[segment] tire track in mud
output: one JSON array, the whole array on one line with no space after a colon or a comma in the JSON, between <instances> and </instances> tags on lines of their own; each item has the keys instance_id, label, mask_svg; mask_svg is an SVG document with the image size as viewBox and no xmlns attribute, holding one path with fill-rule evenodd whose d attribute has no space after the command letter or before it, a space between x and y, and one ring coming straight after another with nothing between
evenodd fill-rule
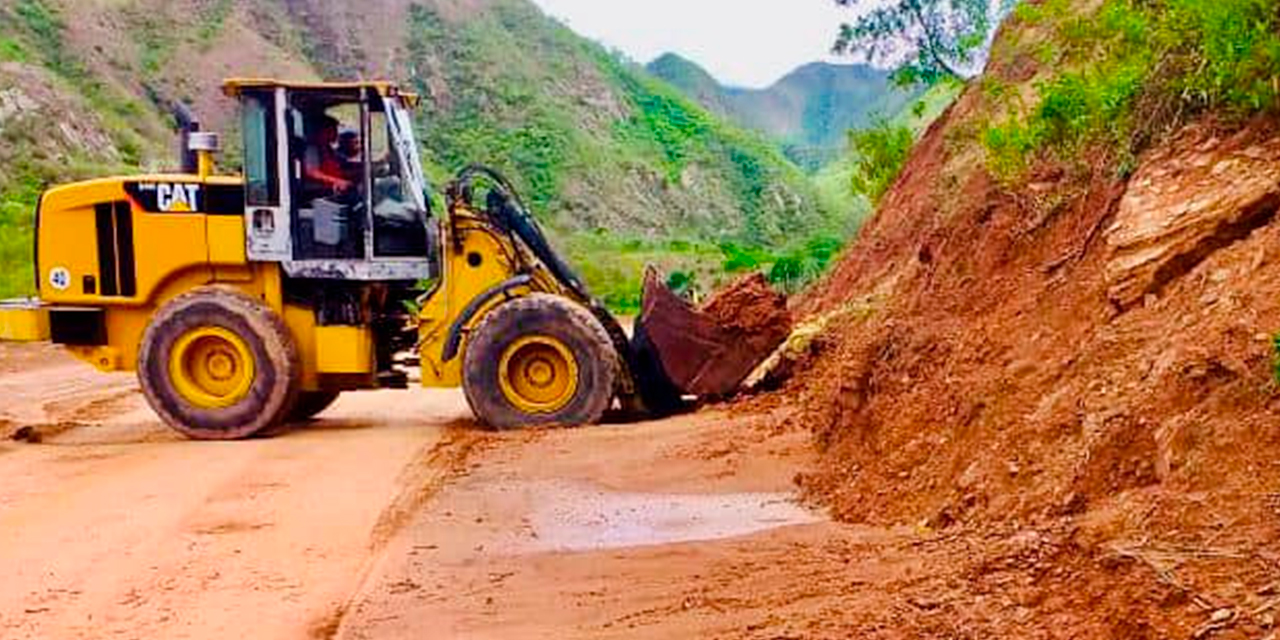
<instances>
[{"instance_id":1,"label":"tire track in mud","mask_svg":"<svg viewBox=\"0 0 1280 640\"><path fill-rule=\"evenodd\" d=\"M0 395L8 400L0 410L0 433L11 439L32 442L44 442L77 428L92 426L140 406L136 378L103 374L81 364L54 360L34 363L29 367L5 373L0 379Z\"/></svg>"},{"instance_id":2,"label":"tire track in mud","mask_svg":"<svg viewBox=\"0 0 1280 640\"><path fill-rule=\"evenodd\" d=\"M46 403L43 408L48 414L55 417L65 413L67 417L58 419L73 422L94 422L104 420L117 414L130 403L126 402L131 399L141 399L140 390L131 385L122 389L116 390L106 390L88 399L79 398L72 400L65 400Z\"/></svg>"},{"instance_id":3,"label":"tire track in mud","mask_svg":"<svg viewBox=\"0 0 1280 640\"><path fill-rule=\"evenodd\" d=\"M311 627L311 637L326 640L332 640L342 637L344 624L351 607L365 595L373 577L377 575L384 559L384 552L388 545L450 481L466 475L466 465L475 451L497 441L494 437L476 431L473 423L444 426L445 432L440 441L424 447L402 471L396 482L400 491L382 512L372 530L368 546L368 554L360 569L350 594L331 614L315 621Z\"/></svg>"},{"instance_id":4,"label":"tire track in mud","mask_svg":"<svg viewBox=\"0 0 1280 640\"><path fill-rule=\"evenodd\" d=\"M70 431L97 426L111 418L135 408L138 392L137 388L127 387L122 389L93 391L89 398L79 397L65 397L42 403L40 409L44 420L24 420L0 419L0 432L10 439L34 444L39 443L55 444L52 440Z\"/></svg>"}]
</instances>

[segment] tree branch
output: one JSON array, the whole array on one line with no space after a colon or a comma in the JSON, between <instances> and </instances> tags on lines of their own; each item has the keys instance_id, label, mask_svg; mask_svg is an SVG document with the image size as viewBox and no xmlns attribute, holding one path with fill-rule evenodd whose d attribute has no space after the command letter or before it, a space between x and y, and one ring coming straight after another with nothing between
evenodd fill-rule
<instances>
[{"instance_id":1,"label":"tree branch","mask_svg":"<svg viewBox=\"0 0 1280 640\"><path fill-rule=\"evenodd\" d=\"M947 74L957 79L965 79L962 75L938 53L941 38L935 33L926 19L918 0L907 0L905 4L914 16L924 34L925 40L920 48Z\"/></svg>"}]
</instances>

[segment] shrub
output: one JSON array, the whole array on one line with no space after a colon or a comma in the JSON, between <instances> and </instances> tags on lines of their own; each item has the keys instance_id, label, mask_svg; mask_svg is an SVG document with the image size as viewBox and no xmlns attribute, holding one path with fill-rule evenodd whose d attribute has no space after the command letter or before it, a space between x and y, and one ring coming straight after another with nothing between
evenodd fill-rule
<instances>
[{"instance_id":1,"label":"shrub","mask_svg":"<svg viewBox=\"0 0 1280 640\"><path fill-rule=\"evenodd\" d=\"M1083 147L1099 148L1121 167L1132 166L1131 159L1161 134L1206 111L1215 111L1230 119L1280 111L1280 0L1222 0L1207 4L1198 0L1108 0L1091 15L1072 15L1069 3L1054 1L1018 10L1016 19L1053 28L1062 49L1053 64L1064 70L1036 84L1038 102L1028 110L1014 104L1006 118L989 126L983 136L990 170L1004 179L1017 179L1035 155L1047 153L1067 162L1080 158Z\"/></svg>"},{"instance_id":2,"label":"shrub","mask_svg":"<svg viewBox=\"0 0 1280 640\"><path fill-rule=\"evenodd\" d=\"M914 134L910 128L891 124L887 120L879 119L871 128L851 131L849 135L850 146L854 153L854 171L851 184L854 194L864 196L875 205L879 202L903 169L915 140Z\"/></svg>"},{"instance_id":3,"label":"shrub","mask_svg":"<svg viewBox=\"0 0 1280 640\"><path fill-rule=\"evenodd\" d=\"M821 277L838 255L844 243L839 238L825 235L817 235L800 245L777 256L768 274L768 280L789 293L796 292Z\"/></svg>"},{"instance_id":4,"label":"shrub","mask_svg":"<svg viewBox=\"0 0 1280 640\"><path fill-rule=\"evenodd\" d=\"M675 294L686 298L690 297L697 288L696 282L696 278L693 274L683 271L676 270L670 273L667 278L666 285Z\"/></svg>"}]
</instances>

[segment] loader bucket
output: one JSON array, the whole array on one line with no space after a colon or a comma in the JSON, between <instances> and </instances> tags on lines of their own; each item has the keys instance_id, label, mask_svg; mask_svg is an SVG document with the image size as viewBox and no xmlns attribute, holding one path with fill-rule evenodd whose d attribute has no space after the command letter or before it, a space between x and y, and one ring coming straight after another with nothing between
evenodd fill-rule
<instances>
[{"instance_id":1,"label":"loader bucket","mask_svg":"<svg viewBox=\"0 0 1280 640\"><path fill-rule=\"evenodd\" d=\"M650 379L659 377L683 394L710 397L724 396L734 392L745 378L785 340L790 331L791 320L786 308L785 297L772 291L761 276L739 280L701 307L696 307L670 290L663 282L657 271L651 268L645 274L642 298L642 312L636 323L632 347L641 362L649 363Z\"/></svg>"}]
</instances>

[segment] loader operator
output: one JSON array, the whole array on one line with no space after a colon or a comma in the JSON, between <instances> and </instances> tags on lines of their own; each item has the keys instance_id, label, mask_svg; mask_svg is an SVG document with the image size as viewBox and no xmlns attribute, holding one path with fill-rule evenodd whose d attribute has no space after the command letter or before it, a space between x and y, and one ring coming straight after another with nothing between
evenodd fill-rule
<instances>
[{"instance_id":1,"label":"loader operator","mask_svg":"<svg viewBox=\"0 0 1280 640\"><path fill-rule=\"evenodd\" d=\"M360 134L353 129L345 128L339 133L337 145L337 153L344 177L353 182L359 182L363 175L363 153Z\"/></svg>"},{"instance_id":2,"label":"loader operator","mask_svg":"<svg viewBox=\"0 0 1280 640\"><path fill-rule=\"evenodd\" d=\"M337 140L336 150L339 164L341 168L340 175L358 185L363 181L365 164L362 138L359 132L350 128L341 128ZM382 158L373 160L371 166L375 178L384 178L393 176L390 158L390 150Z\"/></svg>"},{"instance_id":3,"label":"loader operator","mask_svg":"<svg viewBox=\"0 0 1280 640\"><path fill-rule=\"evenodd\" d=\"M352 213L362 200L362 190L355 188L364 181L348 178L347 167L335 146L339 137L339 120L322 112L311 114L307 119L307 140L302 160L303 203L299 208L300 217L309 230L302 233L298 240L304 254L312 258L353 259L363 256L361 215Z\"/></svg>"},{"instance_id":4,"label":"loader operator","mask_svg":"<svg viewBox=\"0 0 1280 640\"><path fill-rule=\"evenodd\" d=\"M339 122L333 117L321 114L310 123L308 132L310 137L305 152L303 162L307 193L315 195L344 194L350 192L355 183L344 176L342 161L334 147L338 140Z\"/></svg>"}]
</instances>

